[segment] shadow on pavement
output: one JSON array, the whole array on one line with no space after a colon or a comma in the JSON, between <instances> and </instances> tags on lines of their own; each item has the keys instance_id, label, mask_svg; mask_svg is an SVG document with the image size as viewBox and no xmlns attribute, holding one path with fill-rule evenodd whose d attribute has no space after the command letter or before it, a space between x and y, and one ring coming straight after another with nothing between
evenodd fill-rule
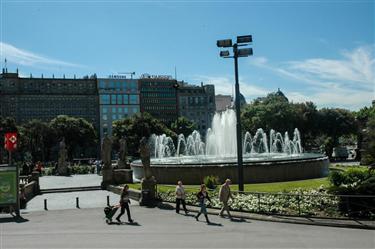
<instances>
[{"instance_id":1,"label":"shadow on pavement","mask_svg":"<svg viewBox=\"0 0 375 249\"><path fill-rule=\"evenodd\" d=\"M207 225L212 226L224 226L220 223L210 222L211 223L207 223Z\"/></svg>"},{"instance_id":2,"label":"shadow on pavement","mask_svg":"<svg viewBox=\"0 0 375 249\"><path fill-rule=\"evenodd\" d=\"M0 223L8 223L12 222L21 223L28 222L29 220L24 218L21 216L17 217L17 216L13 217L8 217L0 218Z\"/></svg>"},{"instance_id":3,"label":"shadow on pavement","mask_svg":"<svg viewBox=\"0 0 375 249\"><path fill-rule=\"evenodd\" d=\"M165 203L158 203L157 206L159 209L167 210L171 210L175 209L175 207L169 204Z\"/></svg>"},{"instance_id":4,"label":"shadow on pavement","mask_svg":"<svg viewBox=\"0 0 375 249\"><path fill-rule=\"evenodd\" d=\"M245 223L251 223L251 222L243 218L237 219L239 218L233 218L229 221L233 222L242 223L242 222Z\"/></svg>"},{"instance_id":5,"label":"shadow on pavement","mask_svg":"<svg viewBox=\"0 0 375 249\"><path fill-rule=\"evenodd\" d=\"M132 223L128 222L110 222L106 224L111 225L123 225L138 226L142 226L137 222L130 222Z\"/></svg>"}]
</instances>

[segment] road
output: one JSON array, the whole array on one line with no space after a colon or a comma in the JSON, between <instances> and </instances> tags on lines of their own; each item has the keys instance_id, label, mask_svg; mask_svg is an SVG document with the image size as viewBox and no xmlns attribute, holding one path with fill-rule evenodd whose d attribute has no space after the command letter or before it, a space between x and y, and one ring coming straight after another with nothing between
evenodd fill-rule
<instances>
[{"instance_id":1,"label":"road","mask_svg":"<svg viewBox=\"0 0 375 249\"><path fill-rule=\"evenodd\" d=\"M131 208L133 218L137 222L135 225L121 224L106 225L102 208L74 209L30 212L23 214L24 222L17 223L4 215L0 215L0 249L17 248L38 248L42 249L67 248L198 248L375 248L375 231L369 230L325 227L268 222L249 220L232 222L227 219L211 216L212 225L207 225L204 221L198 222L192 217L176 214L173 210L169 210L167 205L162 208L145 208L134 204Z\"/></svg>"}]
</instances>

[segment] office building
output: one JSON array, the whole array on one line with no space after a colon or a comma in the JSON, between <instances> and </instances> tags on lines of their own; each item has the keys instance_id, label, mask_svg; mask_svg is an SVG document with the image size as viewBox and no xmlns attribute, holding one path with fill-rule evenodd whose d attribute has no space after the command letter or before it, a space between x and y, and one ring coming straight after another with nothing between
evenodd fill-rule
<instances>
[{"instance_id":1,"label":"office building","mask_svg":"<svg viewBox=\"0 0 375 249\"><path fill-rule=\"evenodd\" d=\"M80 79L57 78L53 77L47 78L42 76L37 78L30 75L30 77L19 77L18 71L15 73L9 73L4 68L0 76L0 116L7 117L11 117L15 118L16 122L20 124L28 121L32 119L37 119L47 122L59 115L68 115L74 117L83 118L94 125L94 127L99 128L99 114L98 110L99 100L95 77Z\"/></svg>"},{"instance_id":2,"label":"office building","mask_svg":"<svg viewBox=\"0 0 375 249\"><path fill-rule=\"evenodd\" d=\"M125 118L140 112L140 95L138 85L138 80L134 79L127 79L122 76L111 76L107 78L98 78L98 88L100 101L99 105L100 119L100 136L102 139L104 134L112 135L112 122L120 119Z\"/></svg>"},{"instance_id":3,"label":"office building","mask_svg":"<svg viewBox=\"0 0 375 249\"><path fill-rule=\"evenodd\" d=\"M177 81L170 76L157 75L153 75L143 74L139 80L140 94L140 104L141 112L146 112L150 114L154 117L164 122L168 126L177 119L178 115L178 107L177 96L178 86Z\"/></svg>"},{"instance_id":4,"label":"office building","mask_svg":"<svg viewBox=\"0 0 375 249\"><path fill-rule=\"evenodd\" d=\"M214 85L203 85L203 82L200 86L192 85L183 82L179 82L178 94L179 106L179 116L183 116L192 121L196 124L199 131L203 135L205 134L207 129L211 127L211 123L216 109L215 102L215 90Z\"/></svg>"}]
</instances>

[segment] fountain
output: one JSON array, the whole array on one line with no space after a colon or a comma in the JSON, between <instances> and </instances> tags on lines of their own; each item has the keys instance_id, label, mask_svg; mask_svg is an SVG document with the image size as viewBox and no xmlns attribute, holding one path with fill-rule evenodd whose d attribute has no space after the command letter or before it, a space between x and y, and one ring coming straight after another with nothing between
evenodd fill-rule
<instances>
[{"instance_id":1,"label":"fountain","mask_svg":"<svg viewBox=\"0 0 375 249\"><path fill-rule=\"evenodd\" d=\"M153 173L160 183L175 183L180 179L187 184L199 184L206 175L216 175L222 180L230 178L237 182L237 175L236 116L233 110L229 109L221 113L216 113L212 122L212 128L208 129L204 139L197 130L186 137L182 134L178 135L176 146L171 138L164 135L152 135L149 141L152 153L151 166ZM243 137L243 148L244 178L245 182L268 182L294 180L321 177L328 175L328 158L320 154L303 153L299 130L295 129L291 138L287 131L283 134L272 129L268 136L260 127L253 136L247 131ZM135 161L131 164L135 179L141 179L143 175L140 161Z\"/></svg>"}]
</instances>

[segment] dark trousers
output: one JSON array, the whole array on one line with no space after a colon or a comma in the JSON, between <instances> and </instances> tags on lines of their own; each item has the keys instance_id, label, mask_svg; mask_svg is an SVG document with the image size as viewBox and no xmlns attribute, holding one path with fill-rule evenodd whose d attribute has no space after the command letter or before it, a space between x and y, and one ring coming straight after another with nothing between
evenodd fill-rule
<instances>
[{"instance_id":1,"label":"dark trousers","mask_svg":"<svg viewBox=\"0 0 375 249\"><path fill-rule=\"evenodd\" d=\"M125 209L126 209L129 222L131 219L130 211L129 206L129 204L128 203L124 203L122 204L121 205L121 209L120 213L117 217L116 219L120 219L121 216L125 213Z\"/></svg>"},{"instance_id":2,"label":"dark trousers","mask_svg":"<svg viewBox=\"0 0 375 249\"><path fill-rule=\"evenodd\" d=\"M183 208L185 212L186 213L187 213L186 204L185 200L184 199L176 198L176 213L179 213L180 209L180 203L182 203Z\"/></svg>"}]
</instances>

